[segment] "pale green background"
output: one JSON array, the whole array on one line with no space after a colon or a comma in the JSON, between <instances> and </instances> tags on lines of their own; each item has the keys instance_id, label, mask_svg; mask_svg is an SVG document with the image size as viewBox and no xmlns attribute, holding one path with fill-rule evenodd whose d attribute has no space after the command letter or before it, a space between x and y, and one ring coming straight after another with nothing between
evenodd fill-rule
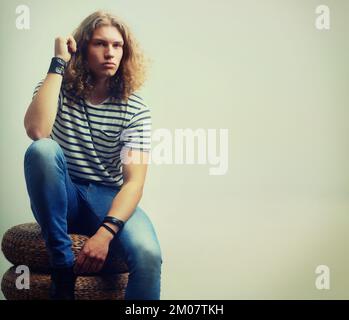
<instances>
[{"instance_id":1,"label":"pale green background","mask_svg":"<svg viewBox=\"0 0 349 320\"><path fill-rule=\"evenodd\" d=\"M1 126L1 235L11 226L33 220L26 191L23 170L23 155L31 141L25 134L23 118L35 85L45 76L53 53L54 37L71 33L82 19L99 8L112 10L128 22L147 53L154 62L142 94L152 108L154 128L229 128L229 172L223 176L208 176L209 165L152 165L149 170L145 192L141 204L155 225L163 250L162 299L322 299L349 299L348 224L349 220L348 77L348 55L349 1L278 0L158 1L67 1L1 1L0 21L1 25ZM331 30L321 32L315 28L315 6L326 3L331 9ZM31 30L17 30L15 26L15 6L27 3L31 11ZM315 289L315 267L321 264L329 265L331 273L331 290ZM9 263L0 255L0 275L9 267Z\"/></svg>"}]
</instances>

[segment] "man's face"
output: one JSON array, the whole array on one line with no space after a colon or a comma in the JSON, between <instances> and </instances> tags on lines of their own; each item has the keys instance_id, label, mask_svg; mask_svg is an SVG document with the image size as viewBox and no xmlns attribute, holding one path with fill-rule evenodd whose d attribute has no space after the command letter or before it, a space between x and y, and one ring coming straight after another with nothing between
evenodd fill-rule
<instances>
[{"instance_id":1,"label":"man's face","mask_svg":"<svg viewBox=\"0 0 349 320\"><path fill-rule=\"evenodd\" d=\"M123 46L124 42L121 34L116 27L112 26L101 26L95 30L90 41L89 42L87 52L87 59L89 67L96 79L97 80L104 80L115 75L115 74L118 69L123 53ZM113 65L106 65L106 63L110 63Z\"/></svg>"}]
</instances>

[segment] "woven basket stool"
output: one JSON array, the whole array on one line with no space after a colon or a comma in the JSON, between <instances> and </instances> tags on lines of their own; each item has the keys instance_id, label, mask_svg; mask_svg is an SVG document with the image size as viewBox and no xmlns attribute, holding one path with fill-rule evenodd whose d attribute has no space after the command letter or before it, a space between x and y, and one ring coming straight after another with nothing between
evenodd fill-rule
<instances>
[{"instance_id":1,"label":"woven basket stool","mask_svg":"<svg viewBox=\"0 0 349 320\"><path fill-rule=\"evenodd\" d=\"M15 266L10 268L3 276L1 284L1 288L7 300L40 299L49 299L50 275L49 260L44 241L41 234L40 226L36 223L25 223L11 228L4 234L1 245L2 250L6 258ZM126 264L120 257L116 256L108 263L107 273L87 276L79 276L76 282L75 291L77 300L81 299L100 300L104 299L113 300L119 300L124 299L124 294L128 279L128 269ZM17 289L15 285L16 280L19 275L15 271L17 265L25 265L29 267L30 273L30 289ZM76 258L88 237L83 235L75 234L69 234L72 241L72 250Z\"/></svg>"},{"instance_id":2,"label":"woven basket stool","mask_svg":"<svg viewBox=\"0 0 349 320\"><path fill-rule=\"evenodd\" d=\"M78 276L75 287L75 296L76 300L123 300L128 279L128 273L123 273L119 274L108 274L101 276ZM51 281L49 274L30 272L30 289L17 289L15 285L17 277L19 276L15 271L16 267L11 267L3 276L1 284L1 289L7 300L49 300L49 290Z\"/></svg>"}]
</instances>

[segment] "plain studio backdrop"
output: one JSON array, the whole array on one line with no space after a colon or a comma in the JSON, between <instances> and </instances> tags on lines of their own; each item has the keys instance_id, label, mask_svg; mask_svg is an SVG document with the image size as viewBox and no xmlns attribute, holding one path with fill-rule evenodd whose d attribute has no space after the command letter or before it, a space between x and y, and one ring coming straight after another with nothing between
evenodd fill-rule
<instances>
[{"instance_id":1,"label":"plain studio backdrop","mask_svg":"<svg viewBox=\"0 0 349 320\"><path fill-rule=\"evenodd\" d=\"M148 57L152 59L148 80L140 92L152 110L153 130L167 127L173 134L175 129L228 129L228 171L223 175L209 175L210 164L150 164L144 193L140 206L148 213L157 231L163 254L161 299L349 299L349 196L348 55L349 1L325 1L330 10L330 30L316 29L316 7L324 3L313 0L272 0L162 1L158 0L140 1L60 1L58 8L56 1L1 1L1 49L0 53L1 73L1 136L1 218L0 235L14 225L34 221L25 185L23 166L24 152L31 142L24 129L23 119L35 86L46 74L53 54L55 37L70 34L87 15L99 9L110 10L126 21L135 34ZM26 4L30 10L30 28L26 30L16 29L16 6ZM319 290L316 285L318 265L328 266L330 273L330 289ZM1 253L0 260L0 275L4 273L10 265Z\"/></svg>"}]
</instances>

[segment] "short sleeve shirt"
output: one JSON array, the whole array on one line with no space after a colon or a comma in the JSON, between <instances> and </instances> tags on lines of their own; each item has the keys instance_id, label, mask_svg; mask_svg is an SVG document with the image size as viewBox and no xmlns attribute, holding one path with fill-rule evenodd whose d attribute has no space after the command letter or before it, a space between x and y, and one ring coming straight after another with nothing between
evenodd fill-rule
<instances>
[{"instance_id":1,"label":"short sleeve shirt","mask_svg":"<svg viewBox=\"0 0 349 320\"><path fill-rule=\"evenodd\" d=\"M151 148L151 116L150 109L138 94L131 94L127 101L110 97L98 105L94 105L82 98L76 96L70 91L65 90L62 85L59 95L57 113L50 137L58 143L64 152L70 177L74 180L96 182L104 185L121 187L123 183L121 155L121 149L126 148L149 152ZM33 98L42 84L43 80L35 88Z\"/></svg>"}]
</instances>

